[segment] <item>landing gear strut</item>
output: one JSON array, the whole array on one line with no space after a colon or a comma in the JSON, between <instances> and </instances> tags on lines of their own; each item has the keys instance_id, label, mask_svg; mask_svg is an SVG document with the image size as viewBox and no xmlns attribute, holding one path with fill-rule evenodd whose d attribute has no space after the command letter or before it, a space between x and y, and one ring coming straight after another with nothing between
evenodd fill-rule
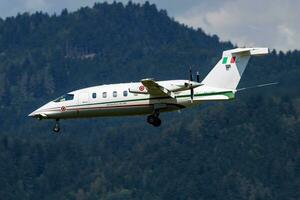
<instances>
[{"instance_id":1,"label":"landing gear strut","mask_svg":"<svg viewBox=\"0 0 300 200\"><path fill-rule=\"evenodd\" d=\"M159 110L155 110L153 114L148 116L147 118L147 122L155 127L157 127L161 125L161 120L159 118Z\"/></svg>"},{"instance_id":2,"label":"landing gear strut","mask_svg":"<svg viewBox=\"0 0 300 200\"><path fill-rule=\"evenodd\" d=\"M53 132L58 133L60 130L59 119L56 119L56 120L55 124L53 128Z\"/></svg>"}]
</instances>

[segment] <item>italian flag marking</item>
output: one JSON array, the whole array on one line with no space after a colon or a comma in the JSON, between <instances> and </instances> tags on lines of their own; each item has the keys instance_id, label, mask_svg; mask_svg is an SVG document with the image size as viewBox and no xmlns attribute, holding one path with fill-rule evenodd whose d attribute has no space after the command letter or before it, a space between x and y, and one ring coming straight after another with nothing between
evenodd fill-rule
<instances>
[{"instance_id":1,"label":"italian flag marking","mask_svg":"<svg viewBox=\"0 0 300 200\"><path fill-rule=\"evenodd\" d=\"M222 64L227 64L228 59L229 61L228 57L223 57ZM234 56L230 58L230 63L235 63L236 61L236 57Z\"/></svg>"},{"instance_id":2,"label":"italian flag marking","mask_svg":"<svg viewBox=\"0 0 300 200\"><path fill-rule=\"evenodd\" d=\"M231 56L231 60L230 63L235 63L236 59L236 57L234 55L232 58Z\"/></svg>"},{"instance_id":3,"label":"italian flag marking","mask_svg":"<svg viewBox=\"0 0 300 200\"><path fill-rule=\"evenodd\" d=\"M226 64L228 59L228 57L223 57L223 59L222 64Z\"/></svg>"}]
</instances>

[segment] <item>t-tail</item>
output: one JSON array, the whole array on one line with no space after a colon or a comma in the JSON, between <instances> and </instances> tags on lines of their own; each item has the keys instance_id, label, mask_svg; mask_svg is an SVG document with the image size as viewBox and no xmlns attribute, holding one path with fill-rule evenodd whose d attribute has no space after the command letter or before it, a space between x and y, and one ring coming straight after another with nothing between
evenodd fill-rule
<instances>
[{"instance_id":1,"label":"t-tail","mask_svg":"<svg viewBox=\"0 0 300 200\"><path fill-rule=\"evenodd\" d=\"M251 56L257 56L266 54L270 53L268 48L238 48L230 50L224 51L222 57L219 61L215 66L204 79L201 84L216 88L222 88L222 89L235 91L239 83L245 69Z\"/></svg>"}]
</instances>

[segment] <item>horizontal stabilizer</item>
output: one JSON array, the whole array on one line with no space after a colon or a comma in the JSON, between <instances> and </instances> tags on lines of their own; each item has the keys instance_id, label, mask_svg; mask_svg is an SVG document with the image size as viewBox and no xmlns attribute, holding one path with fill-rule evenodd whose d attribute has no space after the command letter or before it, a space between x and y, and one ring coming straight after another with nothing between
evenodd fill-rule
<instances>
[{"instance_id":1,"label":"horizontal stabilizer","mask_svg":"<svg viewBox=\"0 0 300 200\"><path fill-rule=\"evenodd\" d=\"M272 82L274 83L269 83L261 84L253 86L242 88L237 89L237 91L241 91L251 89L263 87L274 85L279 84L279 82Z\"/></svg>"},{"instance_id":2,"label":"horizontal stabilizer","mask_svg":"<svg viewBox=\"0 0 300 200\"><path fill-rule=\"evenodd\" d=\"M230 50L224 51L223 54L227 56L232 54L233 55L242 55L246 56L249 55L247 56L254 55L252 56L260 55L264 55L269 53L269 49L267 48L255 47L257 48L238 48Z\"/></svg>"}]
</instances>

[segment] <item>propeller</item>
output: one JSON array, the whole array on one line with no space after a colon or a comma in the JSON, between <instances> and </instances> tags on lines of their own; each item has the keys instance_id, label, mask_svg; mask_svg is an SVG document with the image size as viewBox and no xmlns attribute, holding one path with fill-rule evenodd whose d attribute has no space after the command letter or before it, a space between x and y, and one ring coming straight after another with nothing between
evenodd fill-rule
<instances>
[{"instance_id":1,"label":"propeller","mask_svg":"<svg viewBox=\"0 0 300 200\"><path fill-rule=\"evenodd\" d=\"M190 67L189 74L189 81L184 83L184 87L187 89L190 89L190 92L191 102L193 102L194 94L194 88L198 87L202 85L200 82L200 76L198 71L197 74L197 78L196 76L197 82L193 81L193 77L192 70ZM180 87L182 87L181 85Z\"/></svg>"},{"instance_id":2,"label":"propeller","mask_svg":"<svg viewBox=\"0 0 300 200\"><path fill-rule=\"evenodd\" d=\"M192 87L192 83L191 83L193 80L192 70L191 67L189 73L190 71L190 77L189 84L190 90L191 102L193 102L194 92L194 88Z\"/></svg>"},{"instance_id":3,"label":"propeller","mask_svg":"<svg viewBox=\"0 0 300 200\"><path fill-rule=\"evenodd\" d=\"M189 71L190 75L190 79L188 80L193 81L193 78L191 66Z\"/></svg>"}]
</instances>

